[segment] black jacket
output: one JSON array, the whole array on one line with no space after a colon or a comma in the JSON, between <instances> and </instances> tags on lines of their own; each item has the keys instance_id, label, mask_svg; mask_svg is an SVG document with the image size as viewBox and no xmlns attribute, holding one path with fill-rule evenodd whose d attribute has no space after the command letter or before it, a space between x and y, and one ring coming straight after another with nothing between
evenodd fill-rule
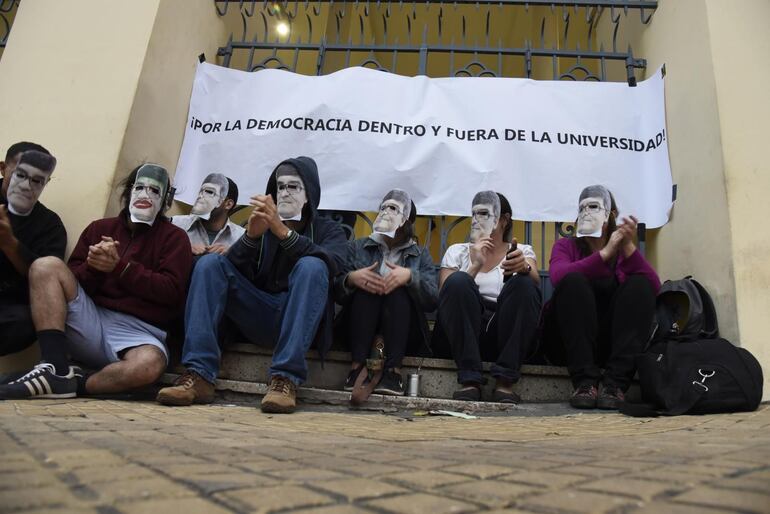
<instances>
[{"instance_id":1,"label":"black jacket","mask_svg":"<svg viewBox=\"0 0 770 514\"><path fill-rule=\"evenodd\" d=\"M239 271L259 289L269 292L276 293L288 290L288 276L299 258L307 256L317 257L326 263L329 274L329 295L326 308L326 316L319 328L316 338L316 346L322 354L331 346L332 340L331 330L333 317L333 302L331 298L334 279L344 262L347 241L342 227L331 219L318 216L317 211L321 193L319 176L315 162L307 157L290 158L279 164L290 164L297 170L303 181L308 197L308 201L303 212L304 229L290 241L290 245L280 241L269 231L257 239L251 239L246 234L229 248L227 256ZM269 178L266 191L276 202L276 174L275 169Z\"/></svg>"},{"instance_id":2,"label":"black jacket","mask_svg":"<svg viewBox=\"0 0 770 514\"><path fill-rule=\"evenodd\" d=\"M37 258L47 256L54 256L63 259L66 248L67 240L66 230L59 216L38 201L28 216L19 216L8 211L8 215L14 235L19 242L19 251L23 259L30 265ZM11 303L28 303L28 284L27 277L19 274L4 253L0 250L0 301ZM6 199L0 195L0 203L8 205Z\"/></svg>"}]
</instances>

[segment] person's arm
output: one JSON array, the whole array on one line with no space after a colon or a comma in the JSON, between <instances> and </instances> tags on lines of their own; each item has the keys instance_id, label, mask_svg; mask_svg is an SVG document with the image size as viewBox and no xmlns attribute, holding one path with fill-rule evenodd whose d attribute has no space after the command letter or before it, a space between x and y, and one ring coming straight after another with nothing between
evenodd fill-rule
<instances>
[{"instance_id":1,"label":"person's arm","mask_svg":"<svg viewBox=\"0 0 770 514\"><path fill-rule=\"evenodd\" d=\"M574 241L568 238L564 238L557 240L553 247L549 264L549 274L551 282L554 287L567 275L574 272L583 274L590 279L604 278L612 275L612 271L600 254L600 252L595 252L584 258L577 258L577 249L573 247Z\"/></svg>"},{"instance_id":2,"label":"person's arm","mask_svg":"<svg viewBox=\"0 0 770 514\"><path fill-rule=\"evenodd\" d=\"M295 259L305 256L326 256L327 265L331 264L334 268L329 270L331 276L335 276L338 270L343 269L346 265L346 257L348 250L348 241L342 228L337 222L330 221L317 224L318 229L315 234L317 242L306 236L294 231L278 243L287 255Z\"/></svg>"},{"instance_id":3,"label":"person's arm","mask_svg":"<svg viewBox=\"0 0 770 514\"><path fill-rule=\"evenodd\" d=\"M438 300L438 292L436 270L429 252L423 250L420 254L419 259L419 266L417 270L412 269L411 281L406 285L416 296L419 300L420 306L426 312L432 311L436 309Z\"/></svg>"},{"instance_id":4,"label":"person's arm","mask_svg":"<svg viewBox=\"0 0 770 514\"><path fill-rule=\"evenodd\" d=\"M41 227L33 241L29 241L28 245L17 239L12 229L10 218L4 205L0 205L0 249L11 263L19 274L26 276L32 262L40 257L53 256L63 259L66 248L66 231L58 216L52 213L49 218L38 220L46 226Z\"/></svg>"},{"instance_id":5,"label":"person's arm","mask_svg":"<svg viewBox=\"0 0 770 514\"><path fill-rule=\"evenodd\" d=\"M92 222L82 233L68 261L68 265L75 277L86 292L90 295L92 295L99 290L107 275L106 273L99 271L88 265L87 260L90 246L101 241L101 237L100 230L95 226L96 222Z\"/></svg>"},{"instance_id":6,"label":"person's arm","mask_svg":"<svg viewBox=\"0 0 770 514\"><path fill-rule=\"evenodd\" d=\"M245 233L227 251L226 256L238 270L243 275L249 280L253 281L256 275L256 263L263 244L263 236L259 236L257 239L253 239Z\"/></svg>"},{"instance_id":7,"label":"person's arm","mask_svg":"<svg viewBox=\"0 0 770 514\"><path fill-rule=\"evenodd\" d=\"M192 254L189 239L182 229L175 229L162 235L162 247L159 261L150 268L146 267L140 262L121 258L111 274L126 291L141 298L160 305L175 306L182 304L185 300L188 281L192 267Z\"/></svg>"},{"instance_id":8,"label":"person's arm","mask_svg":"<svg viewBox=\"0 0 770 514\"><path fill-rule=\"evenodd\" d=\"M461 265L460 258L461 245L451 245L446 251L441 261L438 279L438 290L440 291L447 279L454 273L460 270Z\"/></svg>"},{"instance_id":9,"label":"person's arm","mask_svg":"<svg viewBox=\"0 0 770 514\"><path fill-rule=\"evenodd\" d=\"M355 289L346 282L350 273L355 270L355 257L358 250L357 241L349 241L346 246L346 253L339 271L334 280L334 298L337 303L341 305L347 304Z\"/></svg>"}]
</instances>

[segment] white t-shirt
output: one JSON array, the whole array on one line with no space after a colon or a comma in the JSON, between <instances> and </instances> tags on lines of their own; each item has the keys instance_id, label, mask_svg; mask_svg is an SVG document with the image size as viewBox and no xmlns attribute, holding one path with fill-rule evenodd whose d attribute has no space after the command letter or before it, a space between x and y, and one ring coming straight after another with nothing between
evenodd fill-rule
<instances>
[{"instance_id":1,"label":"white t-shirt","mask_svg":"<svg viewBox=\"0 0 770 514\"><path fill-rule=\"evenodd\" d=\"M494 268L487 272L478 272L475 279L482 297L488 300L496 302L497 298L502 290L504 282L503 270L500 265L502 263L502 259ZM450 246L445 253L441 263L441 268L454 269L460 271L467 272L471 265L470 252L471 243L458 243ZM530 259L536 262L536 255L532 246L520 243L516 246L521 249L525 259Z\"/></svg>"}]
</instances>

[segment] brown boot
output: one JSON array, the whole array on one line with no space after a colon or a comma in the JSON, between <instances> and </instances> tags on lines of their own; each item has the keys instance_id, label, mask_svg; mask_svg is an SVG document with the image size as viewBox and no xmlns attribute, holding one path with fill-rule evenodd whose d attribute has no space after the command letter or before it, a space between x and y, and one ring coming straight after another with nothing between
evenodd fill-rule
<instances>
[{"instance_id":1,"label":"brown boot","mask_svg":"<svg viewBox=\"0 0 770 514\"><path fill-rule=\"evenodd\" d=\"M261 411L267 413L292 413L296 407L296 385L287 378L279 375L271 376L270 383L268 387L268 391L261 403Z\"/></svg>"},{"instance_id":2,"label":"brown boot","mask_svg":"<svg viewBox=\"0 0 770 514\"><path fill-rule=\"evenodd\" d=\"M201 404L208 404L213 402L214 398L214 385L204 379L194 371L188 370L176 379L173 386L164 388L159 391L155 400L164 405L177 406L188 406L194 403Z\"/></svg>"}]
</instances>

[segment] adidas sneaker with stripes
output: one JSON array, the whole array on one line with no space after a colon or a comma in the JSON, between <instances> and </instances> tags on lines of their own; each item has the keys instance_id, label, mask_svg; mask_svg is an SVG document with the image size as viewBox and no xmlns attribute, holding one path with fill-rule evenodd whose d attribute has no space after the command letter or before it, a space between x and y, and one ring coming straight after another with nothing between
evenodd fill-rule
<instances>
[{"instance_id":1,"label":"adidas sneaker with stripes","mask_svg":"<svg viewBox=\"0 0 770 514\"><path fill-rule=\"evenodd\" d=\"M77 394L77 381L74 368L69 366L68 374L64 376L56 375L54 365L47 363L42 363L35 366L35 368L23 376L7 384L0 386L0 399L36 398L49 399L74 398Z\"/></svg>"}]
</instances>

